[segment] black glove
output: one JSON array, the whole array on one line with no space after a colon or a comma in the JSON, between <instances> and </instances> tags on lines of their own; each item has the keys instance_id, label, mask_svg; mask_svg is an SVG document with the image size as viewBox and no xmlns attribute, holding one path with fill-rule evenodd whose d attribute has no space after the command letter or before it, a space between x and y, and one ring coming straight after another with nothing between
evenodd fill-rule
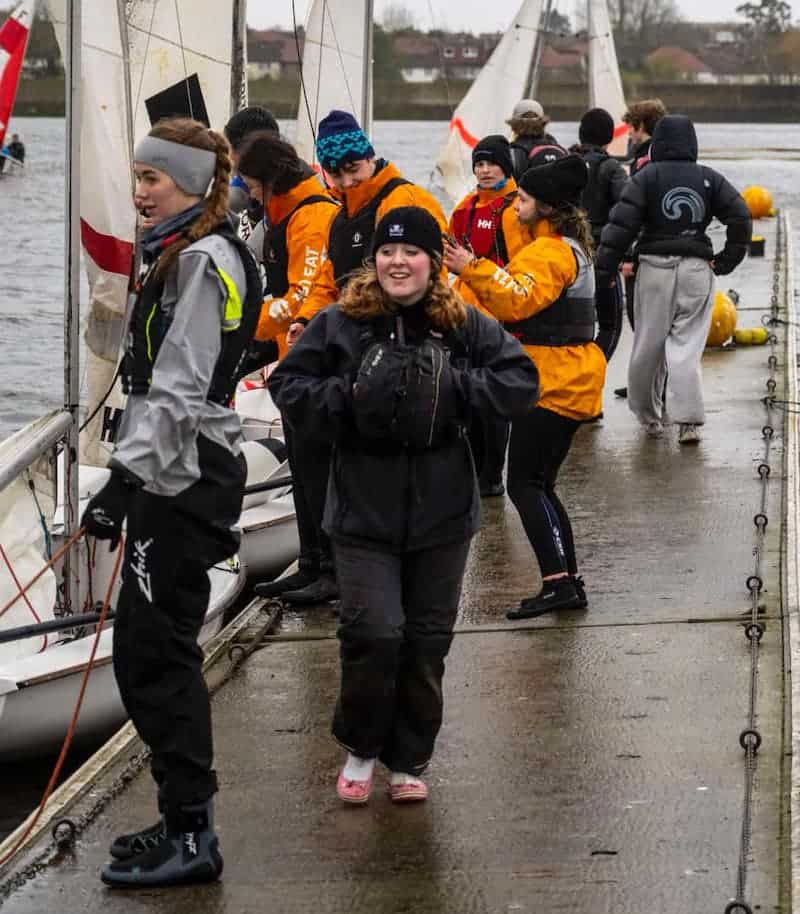
<instances>
[{"instance_id":1,"label":"black glove","mask_svg":"<svg viewBox=\"0 0 800 914\"><path fill-rule=\"evenodd\" d=\"M114 551L119 543L121 536L122 525L127 513L131 496L136 486L119 472L112 471L109 479L105 486L90 499L81 520L81 525L87 534L99 539L110 539L110 551Z\"/></svg>"}]
</instances>

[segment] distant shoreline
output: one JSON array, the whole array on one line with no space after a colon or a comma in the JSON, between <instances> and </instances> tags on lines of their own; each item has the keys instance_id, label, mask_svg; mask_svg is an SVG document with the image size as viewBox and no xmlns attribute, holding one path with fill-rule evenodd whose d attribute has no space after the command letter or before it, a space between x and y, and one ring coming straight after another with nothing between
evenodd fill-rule
<instances>
[{"instance_id":1,"label":"distant shoreline","mask_svg":"<svg viewBox=\"0 0 800 914\"><path fill-rule=\"evenodd\" d=\"M627 99L661 97L669 110L687 114L698 122L719 123L795 123L800 121L800 91L796 85L711 85L687 83L639 83L626 85ZM374 89L374 117L379 120L448 121L455 106L470 84L451 80L447 85L376 82ZM64 116L64 82L62 77L22 80L14 111L17 116ZM543 84L537 94L550 118L557 121L578 121L588 107L588 89L586 85L561 82L557 84ZM268 106L278 117L290 119L296 117L300 83L292 80L275 81L265 78L249 84L250 103ZM509 98L507 108L511 107L513 100Z\"/></svg>"}]
</instances>

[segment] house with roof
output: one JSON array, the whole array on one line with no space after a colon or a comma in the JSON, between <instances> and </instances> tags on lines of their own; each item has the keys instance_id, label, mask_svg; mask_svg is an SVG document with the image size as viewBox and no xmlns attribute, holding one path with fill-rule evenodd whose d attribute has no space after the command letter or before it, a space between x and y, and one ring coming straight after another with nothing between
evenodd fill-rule
<instances>
[{"instance_id":1,"label":"house with roof","mask_svg":"<svg viewBox=\"0 0 800 914\"><path fill-rule=\"evenodd\" d=\"M294 32L275 29L268 29L259 31L248 29L247 46L248 61L247 72L248 80L256 80L266 77L276 80L298 78L304 42L304 30L299 27L296 38Z\"/></svg>"},{"instance_id":2,"label":"house with roof","mask_svg":"<svg viewBox=\"0 0 800 914\"><path fill-rule=\"evenodd\" d=\"M710 66L693 53L682 48L665 46L656 49L645 57L645 66L650 73L657 77L678 79L684 81L703 83L712 83L716 81Z\"/></svg>"}]
</instances>

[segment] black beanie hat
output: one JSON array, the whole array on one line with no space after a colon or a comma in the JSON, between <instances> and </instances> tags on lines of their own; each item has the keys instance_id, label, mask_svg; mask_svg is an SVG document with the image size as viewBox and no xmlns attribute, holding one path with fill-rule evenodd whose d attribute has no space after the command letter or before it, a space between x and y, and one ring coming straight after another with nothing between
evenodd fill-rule
<instances>
[{"instance_id":1,"label":"black beanie hat","mask_svg":"<svg viewBox=\"0 0 800 914\"><path fill-rule=\"evenodd\" d=\"M582 157L575 154L570 154L551 163L529 169L522 175L518 187L537 200L553 206L565 203L579 205L582 191L588 180L587 166Z\"/></svg>"},{"instance_id":2,"label":"black beanie hat","mask_svg":"<svg viewBox=\"0 0 800 914\"><path fill-rule=\"evenodd\" d=\"M579 129L579 139L581 143L599 146L605 146L612 141L614 134L614 122L609 112L601 108L593 108L586 112L581 119Z\"/></svg>"},{"instance_id":3,"label":"black beanie hat","mask_svg":"<svg viewBox=\"0 0 800 914\"><path fill-rule=\"evenodd\" d=\"M473 171L478 161L488 161L499 166L507 178L512 176L514 170L511 157L509 141L503 135L490 135L480 140L472 150L472 161Z\"/></svg>"},{"instance_id":4,"label":"black beanie hat","mask_svg":"<svg viewBox=\"0 0 800 914\"><path fill-rule=\"evenodd\" d=\"M430 255L441 259L443 255L443 245L441 228L434 217L424 208L413 206L393 208L381 219L376 228L373 243L373 255L383 244L401 243L413 245L420 248Z\"/></svg>"}]
</instances>

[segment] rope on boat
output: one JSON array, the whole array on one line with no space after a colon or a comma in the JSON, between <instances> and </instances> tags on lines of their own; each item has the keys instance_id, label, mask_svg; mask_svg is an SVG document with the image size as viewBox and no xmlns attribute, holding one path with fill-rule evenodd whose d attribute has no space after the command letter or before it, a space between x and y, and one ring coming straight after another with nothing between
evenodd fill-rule
<instances>
[{"instance_id":1,"label":"rope on boat","mask_svg":"<svg viewBox=\"0 0 800 914\"><path fill-rule=\"evenodd\" d=\"M146 747L131 757L109 785L100 791L92 790L92 804L75 819L62 818L55 822L51 830L52 842L22 868L0 883L0 909L8 897L44 871L59 857L59 852L73 845L77 837L87 829L116 797L122 793L146 765L150 758L150 752ZM230 680L244 661L258 648L262 646L279 621L282 613L282 603L278 600L263 601L258 611L267 614L266 620L259 623L247 641L234 640L227 652L228 664L225 670L208 683L209 694L213 695ZM20 839L12 850L0 860L0 867L18 850L24 839ZM211 655L206 662L216 663L217 655ZM44 804L37 811L37 818ZM34 822L26 831L33 828ZM248 613L249 607L242 611Z\"/></svg>"},{"instance_id":2,"label":"rope on boat","mask_svg":"<svg viewBox=\"0 0 800 914\"><path fill-rule=\"evenodd\" d=\"M0 858L0 867L9 861L24 844L35 827L55 787L74 737L80 712L105 621L124 552L124 548L120 545L99 618L89 658L83 673L80 689L71 720L58 757L40 802L30 822L9 851ZM64 549L68 549L84 532L82 527L68 542ZM32 581L18 596L31 586ZM47 564L53 564L53 559Z\"/></svg>"},{"instance_id":3,"label":"rope on boat","mask_svg":"<svg viewBox=\"0 0 800 914\"><path fill-rule=\"evenodd\" d=\"M768 339L771 351L767 361L768 375L765 385L768 394L761 399L766 412L766 420L761 430L764 447L763 459L757 468L760 491L759 509L752 519L755 527L754 562L753 573L746 579L746 587L750 595L750 617L745 629L750 651L750 676L747 727L739 734L739 743L745 754L745 769L743 807L735 898L724 908L725 914L753 914L754 908L746 901L748 868L752 853L752 826L755 780L757 772L757 753L763 741L757 723L758 680L760 643L766 627L759 619L759 601L763 589L762 562L765 555L769 483L771 472L770 460L775 430L773 411L784 403L775 399L779 361L776 352L779 339L771 330ZM769 316L763 321L770 328L786 322L779 318L781 288L784 265L784 220L778 219Z\"/></svg>"}]
</instances>

